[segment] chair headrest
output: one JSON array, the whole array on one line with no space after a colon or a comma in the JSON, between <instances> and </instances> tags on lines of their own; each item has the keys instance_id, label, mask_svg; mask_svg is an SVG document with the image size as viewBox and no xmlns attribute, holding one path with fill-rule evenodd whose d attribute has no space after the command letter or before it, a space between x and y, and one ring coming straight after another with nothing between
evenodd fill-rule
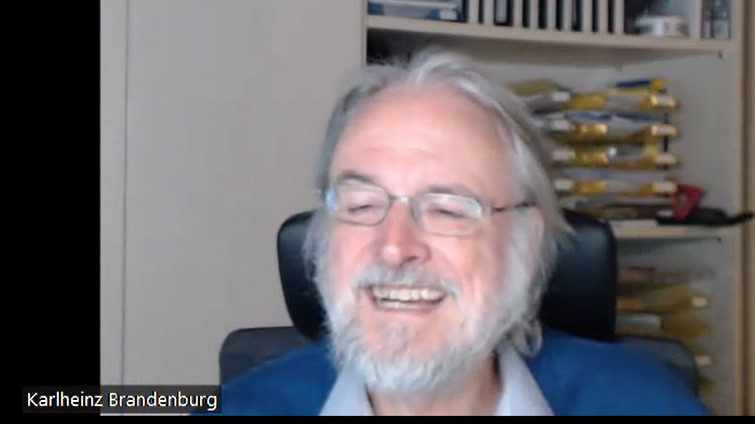
<instances>
[{"instance_id":1,"label":"chair headrest","mask_svg":"<svg viewBox=\"0 0 755 424\"><path fill-rule=\"evenodd\" d=\"M599 340L613 340L616 309L616 277L617 273L616 244L610 225L593 218L569 211L564 211L567 220L575 232L568 246L559 252L555 269L542 300L540 318L544 325L576 335ZM302 249L312 212L308 211L291 216L280 227L277 238L278 266L286 305L294 326L304 335L312 339L318 339L325 334L324 320L325 313L319 301L319 295L303 260Z\"/></svg>"}]
</instances>

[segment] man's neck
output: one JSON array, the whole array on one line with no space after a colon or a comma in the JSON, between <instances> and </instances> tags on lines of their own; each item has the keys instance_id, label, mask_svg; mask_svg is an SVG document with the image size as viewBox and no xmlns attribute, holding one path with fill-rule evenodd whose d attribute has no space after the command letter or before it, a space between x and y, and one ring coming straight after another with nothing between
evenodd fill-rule
<instances>
[{"instance_id":1,"label":"man's neck","mask_svg":"<svg viewBox=\"0 0 755 424\"><path fill-rule=\"evenodd\" d=\"M405 394L373 393L369 395L375 415L422 415L426 416L441 415L493 415L497 408L502 389L502 378L495 355L486 360L481 366L474 368L462 378L457 380L451 385L447 385L432 393L426 393L419 396L413 396Z\"/></svg>"}]
</instances>

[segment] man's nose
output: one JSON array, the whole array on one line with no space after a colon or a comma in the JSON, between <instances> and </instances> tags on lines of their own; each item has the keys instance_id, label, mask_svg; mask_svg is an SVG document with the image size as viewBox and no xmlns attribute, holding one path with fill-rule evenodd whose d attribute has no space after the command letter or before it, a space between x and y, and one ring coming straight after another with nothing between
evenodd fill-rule
<instances>
[{"instance_id":1,"label":"man's nose","mask_svg":"<svg viewBox=\"0 0 755 424\"><path fill-rule=\"evenodd\" d=\"M409 205L397 202L389 210L384 220L377 229L379 235L378 246L380 258L387 264L395 266L401 266L411 264L423 264L429 257L430 251L425 239L425 235L413 217Z\"/></svg>"}]
</instances>

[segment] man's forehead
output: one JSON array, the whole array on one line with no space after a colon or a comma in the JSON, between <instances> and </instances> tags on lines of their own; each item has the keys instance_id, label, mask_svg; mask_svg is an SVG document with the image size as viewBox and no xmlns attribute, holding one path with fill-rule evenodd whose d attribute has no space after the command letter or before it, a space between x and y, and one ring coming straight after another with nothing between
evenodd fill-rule
<instances>
[{"instance_id":1,"label":"man's forehead","mask_svg":"<svg viewBox=\"0 0 755 424\"><path fill-rule=\"evenodd\" d=\"M390 92L382 93L363 109L344 133L334 153L328 176L330 184L358 172L361 181L375 183L388 190L398 190L398 194L416 194L424 192L443 192L477 198L496 197L508 192L509 181L513 179L510 146L497 126L492 114L458 92L440 86L433 89L395 88Z\"/></svg>"},{"instance_id":2,"label":"man's forehead","mask_svg":"<svg viewBox=\"0 0 755 424\"><path fill-rule=\"evenodd\" d=\"M397 107L405 109L410 106L419 105L422 109L443 110L453 110L466 109L472 115L476 115L483 118L492 118L488 111L460 89L448 83L441 83L437 82L419 86L404 84L392 86L384 89L372 97L363 108L362 115L378 110L383 111L395 111Z\"/></svg>"},{"instance_id":3,"label":"man's forehead","mask_svg":"<svg viewBox=\"0 0 755 424\"><path fill-rule=\"evenodd\" d=\"M502 125L491 112L457 89L450 86L437 83L420 87L402 85L388 88L379 93L362 106L342 134L341 141L367 138L371 135L377 136L386 135L379 141L396 142L404 146L416 140L409 138L396 141L388 137L402 133L411 138L412 131L435 136L435 142L444 141L437 148L449 148L470 149L476 147L501 151L508 146L506 131L502 131ZM473 142L480 142L480 146L473 146Z\"/></svg>"}]
</instances>

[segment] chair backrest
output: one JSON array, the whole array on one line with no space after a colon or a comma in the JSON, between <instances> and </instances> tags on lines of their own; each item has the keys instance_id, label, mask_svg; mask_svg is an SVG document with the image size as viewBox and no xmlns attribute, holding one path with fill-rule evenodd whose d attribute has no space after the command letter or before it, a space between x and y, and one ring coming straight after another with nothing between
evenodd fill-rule
<instances>
[{"instance_id":1,"label":"chair backrest","mask_svg":"<svg viewBox=\"0 0 755 424\"><path fill-rule=\"evenodd\" d=\"M553 328L573 334L598 340L613 340L616 308L616 287L617 265L616 244L610 225L585 215L565 211L565 216L575 232L568 246L559 252L556 268L543 299L540 311L540 317L543 323ZM280 227L277 239L278 264L286 306L293 323L299 332L310 339L318 339L324 335L324 313L315 287L302 257L302 245L313 213L309 211L290 216Z\"/></svg>"}]
</instances>

